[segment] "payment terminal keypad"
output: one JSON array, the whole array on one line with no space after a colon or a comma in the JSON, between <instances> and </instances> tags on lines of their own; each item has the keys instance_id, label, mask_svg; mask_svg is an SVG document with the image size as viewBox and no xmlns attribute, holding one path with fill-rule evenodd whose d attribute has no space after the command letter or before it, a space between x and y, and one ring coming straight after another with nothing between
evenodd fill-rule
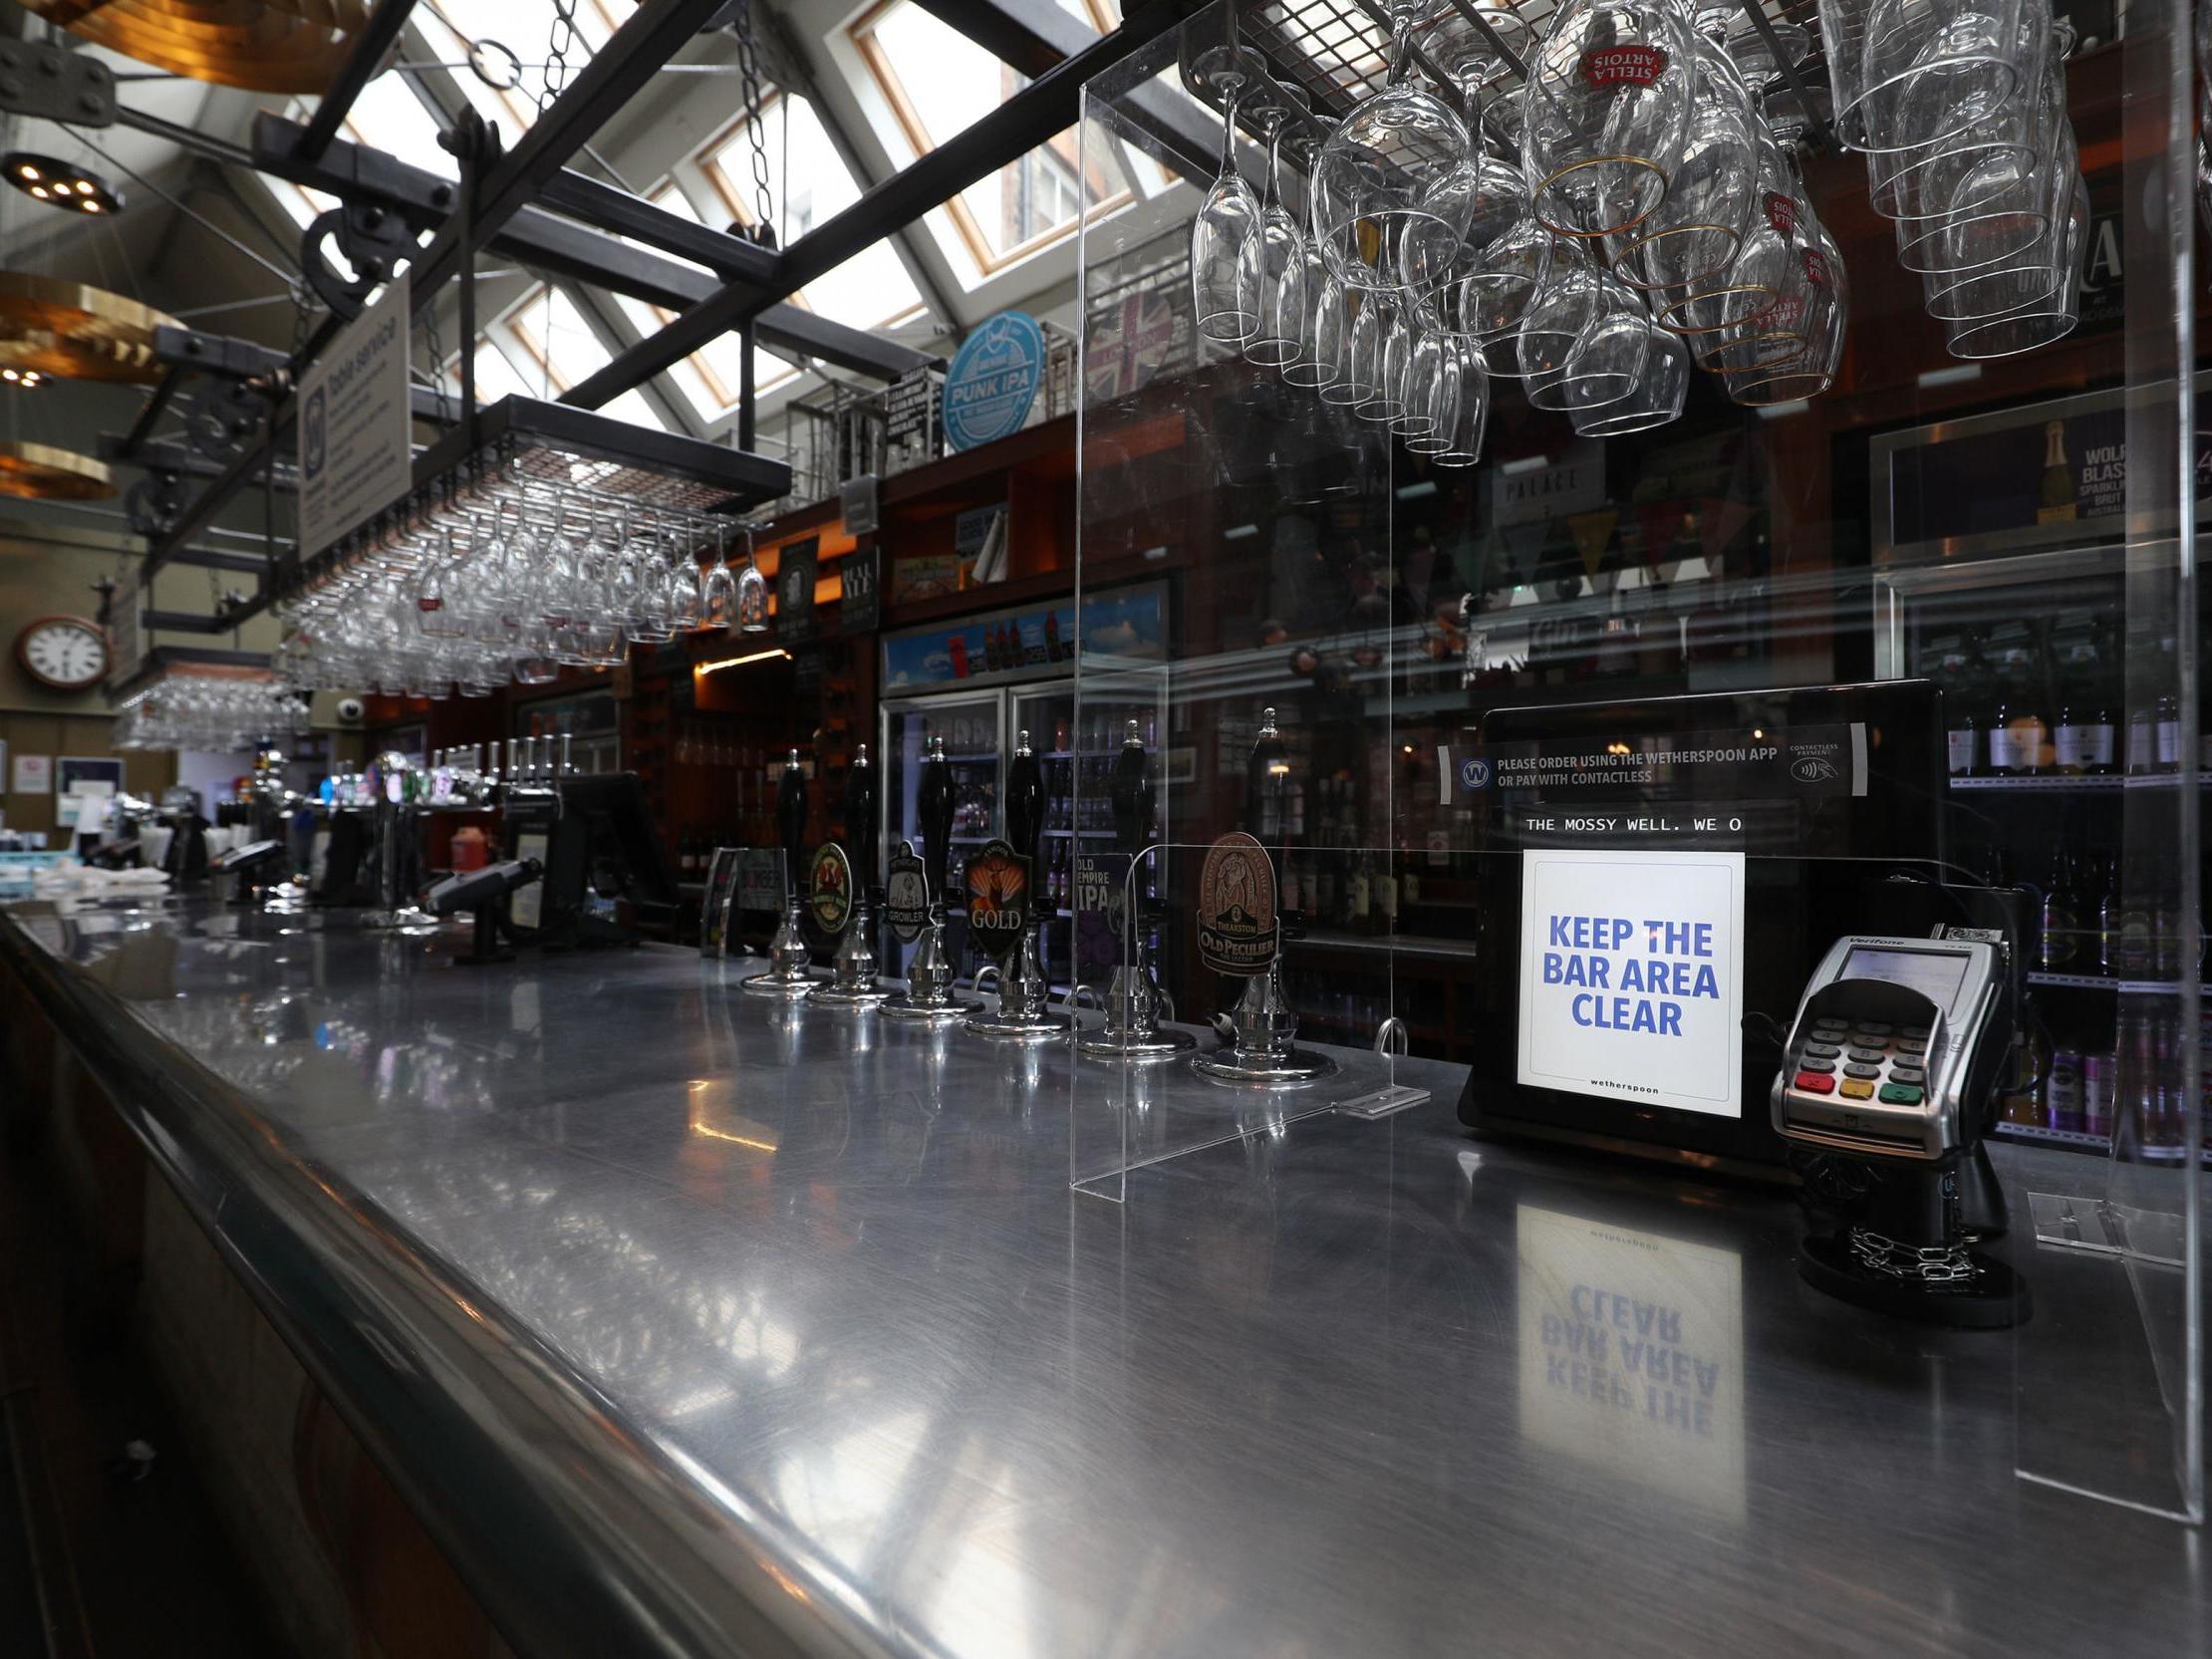
<instances>
[{"instance_id":1,"label":"payment terminal keypad","mask_svg":"<svg viewBox=\"0 0 2212 1659\"><path fill-rule=\"evenodd\" d=\"M1794 1087L1815 1094L1835 1094L1845 1099L1876 1100L1885 1105L1917 1106L1925 1099L1928 1027L1897 1027L1885 1022L1824 1019L1811 1023L1795 1059Z\"/></svg>"}]
</instances>

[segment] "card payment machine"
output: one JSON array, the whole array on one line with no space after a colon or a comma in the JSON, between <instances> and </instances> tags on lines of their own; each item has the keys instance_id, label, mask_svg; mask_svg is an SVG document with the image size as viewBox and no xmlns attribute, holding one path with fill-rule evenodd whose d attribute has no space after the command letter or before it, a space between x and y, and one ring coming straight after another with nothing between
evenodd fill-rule
<instances>
[{"instance_id":1,"label":"card payment machine","mask_svg":"<svg viewBox=\"0 0 2212 1659\"><path fill-rule=\"evenodd\" d=\"M1772 1094L1775 1128L1795 1142L1870 1157L1937 1159L1978 1139L1979 1115L2004 1059L2011 1032L1992 1030L2001 1002L2004 969L1996 946L1980 941L1847 936L1833 944L1807 984Z\"/></svg>"},{"instance_id":2,"label":"card payment machine","mask_svg":"<svg viewBox=\"0 0 2212 1659\"><path fill-rule=\"evenodd\" d=\"M2003 1230L2003 1200L1981 1138L1995 1089L2011 1053L2013 1033L2004 946L1987 938L1867 936L1841 937L1827 951L1802 995L1772 1092L1773 1122L1781 1136L1846 1174L1840 1184L1861 1196L1838 1231L1808 1238L1799 1258L1802 1273L1814 1286L1859 1304L1931 1322L1997 1328L2027 1316L2027 1289L2008 1266L1971 1248L1978 1240Z\"/></svg>"}]
</instances>

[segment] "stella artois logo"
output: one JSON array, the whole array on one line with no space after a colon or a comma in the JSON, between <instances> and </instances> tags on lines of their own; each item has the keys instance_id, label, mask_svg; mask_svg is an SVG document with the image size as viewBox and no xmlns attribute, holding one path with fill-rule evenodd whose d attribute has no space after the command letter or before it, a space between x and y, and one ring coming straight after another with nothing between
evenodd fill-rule
<instances>
[{"instance_id":1,"label":"stella artois logo","mask_svg":"<svg viewBox=\"0 0 2212 1659\"><path fill-rule=\"evenodd\" d=\"M850 916L852 905L852 870L847 854L840 844L828 843L817 849L809 865L809 906L815 921L825 933L834 936L842 932Z\"/></svg>"},{"instance_id":2,"label":"stella artois logo","mask_svg":"<svg viewBox=\"0 0 2212 1659\"><path fill-rule=\"evenodd\" d=\"M1778 233L1787 237L1795 234L1797 220L1797 205L1794 199L1780 192L1768 192L1764 198L1764 211L1769 223Z\"/></svg>"},{"instance_id":3,"label":"stella artois logo","mask_svg":"<svg viewBox=\"0 0 2212 1659\"><path fill-rule=\"evenodd\" d=\"M1029 919L1029 864L1003 839L990 840L966 864L969 932L979 950L992 959L1004 963L1018 947Z\"/></svg>"},{"instance_id":4,"label":"stella artois logo","mask_svg":"<svg viewBox=\"0 0 2212 1659\"><path fill-rule=\"evenodd\" d=\"M1808 281L1818 287L1830 286L1830 273L1824 253L1815 249L1806 249L1801 252L1802 267Z\"/></svg>"},{"instance_id":5,"label":"stella artois logo","mask_svg":"<svg viewBox=\"0 0 2212 1659\"><path fill-rule=\"evenodd\" d=\"M1592 90L1602 91L1621 86L1645 88L1656 82L1668 67L1669 56L1662 48L1646 45L1621 45L1588 51L1579 58L1579 73Z\"/></svg>"},{"instance_id":6,"label":"stella artois logo","mask_svg":"<svg viewBox=\"0 0 2212 1659\"><path fill-rule=\"evenodd\" d=\"M1234 832L1219 839L1209 850L1201 871L1198 912L1198 943L1201 960L1217 972L1247 977L1265 972L1274 960L1279 940L1276 886L1271 862L1263 846L1247 833Z\"/></svg>"}]
</instances>

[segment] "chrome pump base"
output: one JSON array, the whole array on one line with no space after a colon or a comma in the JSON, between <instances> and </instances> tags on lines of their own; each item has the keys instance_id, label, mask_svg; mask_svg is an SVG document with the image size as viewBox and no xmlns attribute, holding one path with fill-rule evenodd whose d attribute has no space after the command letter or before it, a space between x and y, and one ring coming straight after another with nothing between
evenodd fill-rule
<instances>
[{"instance_id":1,"label":"chrome pump base","mask_svg":"<svg viewBox=\"0 0 2212 1659\"><path fill-rule=\"evenodd\" d=\"M746 993L794 999L807 997L824 982L810 972L798 901L795 894L788 899L783 921L770 946L769 957L771 966L767 971L741 980L739 988Z\"/></svg>"},{"instance_id":2,"label":"chrome pump base","mask_svg":"<svg viewBox=\"0 0 2212 1659\"><path fill-rule=\"evenodd\" d=\"M1266 972L1249 977L1234 1017L1236 1040L1229 1048L1193 1058L1193 1071L1219 1083L1263 1088L1297 1088L1333 1076L1339 1071L1336 1061L1314 1051L1294 1047L1296 1016L1282 996L1279 959Z\"/></svg>"}]
</instances>

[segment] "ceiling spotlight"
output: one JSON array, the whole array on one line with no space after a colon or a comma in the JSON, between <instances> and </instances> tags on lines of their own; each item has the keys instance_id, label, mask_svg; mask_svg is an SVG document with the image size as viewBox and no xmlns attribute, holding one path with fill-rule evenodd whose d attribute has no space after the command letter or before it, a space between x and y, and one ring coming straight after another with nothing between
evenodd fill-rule
<instances>
[{"instance_id":1,"label":"ceiling spotlight","mask_svg":"<svg viewBox=\"0 0 2212 1659\"><path fill-rule=\"evenodd\" d=\"M40 371L33 369L21 369L12 366L0 368L0 383L28 390L44 385L48 377Z\"/></svg>"},{"instance_id":2,"label":"ceiling spotlight","mask_svg":"<svg viewBox=\"0 0 2212 1659\"><path fill-rule=\"evenodd\" d=\"M11 151L0 155L0 178L24 193L55 206L94 215L106 215L122 211L124 197L102 177L77 164L28 151Z\"/></svg>"}]
</instances>

